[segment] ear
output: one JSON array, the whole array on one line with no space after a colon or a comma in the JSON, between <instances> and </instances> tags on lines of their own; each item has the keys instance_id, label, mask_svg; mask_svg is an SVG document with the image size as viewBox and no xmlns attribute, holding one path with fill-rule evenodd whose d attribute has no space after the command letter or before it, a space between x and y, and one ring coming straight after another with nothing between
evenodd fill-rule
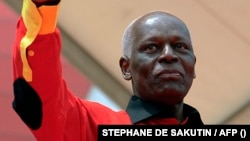
<instances>
[{"instance_id":1,"label":"ear","mask_svg":"<svg viewBox=\"0 0 250 141\"><path fill-rule=\"evenodd\" d=\"M194 72L193 80L194 79L196 78L196 73Z\"/></svg>"},{"instance_id":2,"label":"ear","mask_svg":"<svg viewBox=\"0 0 250 141\"><path fill-rule=\"evenodd\" d=\"M196 77L196 72L194 67L194 72L193 79L197 78ZM195 65L196 63L196 55L195 57Z\"/></svg>"},{"instance_id":3,"label":"ear","mask_svg":"<svg viewBox=\"0 0 250 141\"><path fill-rule=\"evenodd\" d=\"M129 58L128 60L127 58L123 56L123 57L120 58L119 63L123 76L124 79L127 80L131 80L132 78L130 70Z\"/></svg>"}]
</instances>

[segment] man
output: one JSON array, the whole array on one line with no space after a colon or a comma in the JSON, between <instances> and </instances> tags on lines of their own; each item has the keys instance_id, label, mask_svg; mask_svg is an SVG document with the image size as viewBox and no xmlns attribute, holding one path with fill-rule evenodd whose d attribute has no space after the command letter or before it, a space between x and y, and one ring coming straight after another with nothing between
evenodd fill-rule
<instances>
[{"instance_id":1,"label":"man","mask_svg":"<svg viewBox=\"0 0 250 141\"><path fill-rule=\"evenodd\" d=\"M63 78L62 74L60 58L61 44L60 32L56 26L57 18L60 2L59 0L24 0L23 5L22 14L17 25L17 30L13 53L14 89L14 96L13 107L16 112L33 133L37 140L56 141L66 140L69 141L92 141L97 140L97 131L98 125L105 124L151 125L168 125L172 124L179 125L203 125L199 112L194 108L184 103L183 101L189 90L195 77L195 67L196 57L195 57L189 32L184 22L169 13L157 11L149 13L133 21L124 32L123 45L123 55L119 62L124 79L132 82L133 95L131 98L126 109L122 111L117 112L100 104L81 99L72 94Z\"/></svg>"}]
</instances>

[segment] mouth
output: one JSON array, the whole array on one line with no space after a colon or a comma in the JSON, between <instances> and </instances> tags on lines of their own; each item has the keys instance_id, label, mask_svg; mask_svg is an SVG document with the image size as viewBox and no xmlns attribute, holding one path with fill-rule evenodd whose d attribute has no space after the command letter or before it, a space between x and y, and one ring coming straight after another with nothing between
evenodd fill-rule
<instances>
[{"instance_id":1,"label":"mouth","mask_svg":"<svg viewBox=\"0 0 250 141\"><path fill-rule=\"evenodd\" d=\"M156 77L157 75L157 78L159 78L177 80L183 77L182 73L176 70L162 70L164 71L159 71L161 72L157 73Z\"/></svg>"}]
</instances>

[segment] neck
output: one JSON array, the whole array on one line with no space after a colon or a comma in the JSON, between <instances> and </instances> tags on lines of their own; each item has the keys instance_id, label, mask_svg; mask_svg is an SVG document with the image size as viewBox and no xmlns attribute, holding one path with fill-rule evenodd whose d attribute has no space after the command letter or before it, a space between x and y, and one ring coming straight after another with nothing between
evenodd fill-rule
<instances>
[{"instance_id":1,"label":"neck","mask_svg":"<svg viewBox=\"0 0 250 141\"><path fill-rule=\"evenodd\" d=\"M180 124L183 120L183 103L181 103L183 102L179 103L175 105L174 105L172 109L175 117L178 121Z\"/></svg>"},{"instance_id":2,"label":"neck","mask_svg":"<svg viewBox=\"0 0 250 141\"><path fill-rule=\"evenodd\" d=\"M166 106L162 105L157 105L160 107L164 109L164 113L166 113L170 114L175 118L176 118L179 124L184 120L183 110L184 104L183 102L178 102L180 103L177 103L173 105L164 105Z\"/></svg>"}]
</instances>

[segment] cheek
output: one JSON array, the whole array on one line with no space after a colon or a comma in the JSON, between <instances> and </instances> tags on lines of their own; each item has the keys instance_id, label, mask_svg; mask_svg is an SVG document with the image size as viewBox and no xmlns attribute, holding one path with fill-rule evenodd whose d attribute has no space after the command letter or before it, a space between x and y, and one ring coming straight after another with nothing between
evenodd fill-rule
<instances>
[{"instance_id":1,"label":"cheek","mask_svg":"<svg viewBox=\"0 0 250 141\"><path fill-rule=\"evenodd\" d=\"M185 70L186 75L191 76L189 77L193 78L195 74L195 62L193 58L186 58L186 60L191 60L189 61L182 61L183 63L182 64Z\"/></svg>"},{"instance_id":2,"label":"cheek","mask_svg":"<svg viewBox=\"0 0 250 141\"><path fill-rule=\"evenodd\" d=\"M192 85L193 81L194 77L195 79L195 74L194 67L190 67L184 71L186 71L186 73L184 79L185 86L186 84L188 88L189 87Z\"/></svg>"},{"instance_id":3,"label":"cheek","mask_svg":"<svg viewBox=\"0 0 250 141\"><path fill-rule=\"evenodd\" d=\"M135 65L131 67L133 67L131 70L132 75L132 79L136 80L134 81L139 81L143 79L147 78L148 72L148 71L144 65L140 64L133 64Z\"/></svg>"},{"instance_id":4,"label":"cheek","mask_svg":"<svg viewBox=\"0 0 250 141\"><path fill-rule=\"evenodd\" d=\"M135 73L145 73L148 69L150 63L149 63L150 61L144 57L139 55L136 57L132 59L135 60L131 63L131 67L133 68L131 68L134 72Z\"/></svg>"},{"instance_id":5,"label":"cheek","mask_svg":"<svg viewBox=\"0 0 250 141\"><path fill-rule=\"evenodd\" d=\"M144 60L140 60L140 61L137 62L139 63L135 63L131 66L132 80L133 80L135 85L148 85L148 81L150 81L152 77L152 71L151 73L152 69L150 63L148 63Z\"/></svg>"},{"instance_id":6,"label":"cheek","mask_svg":"<svg viewBox=\"0 0 250 141\"><path fill-rule=\"evenodd\" d=\"M193 79L195 76L195 68L193 64L192 67L191 65L187 71L191 79Z\"/></svg>"}]
</instances>

